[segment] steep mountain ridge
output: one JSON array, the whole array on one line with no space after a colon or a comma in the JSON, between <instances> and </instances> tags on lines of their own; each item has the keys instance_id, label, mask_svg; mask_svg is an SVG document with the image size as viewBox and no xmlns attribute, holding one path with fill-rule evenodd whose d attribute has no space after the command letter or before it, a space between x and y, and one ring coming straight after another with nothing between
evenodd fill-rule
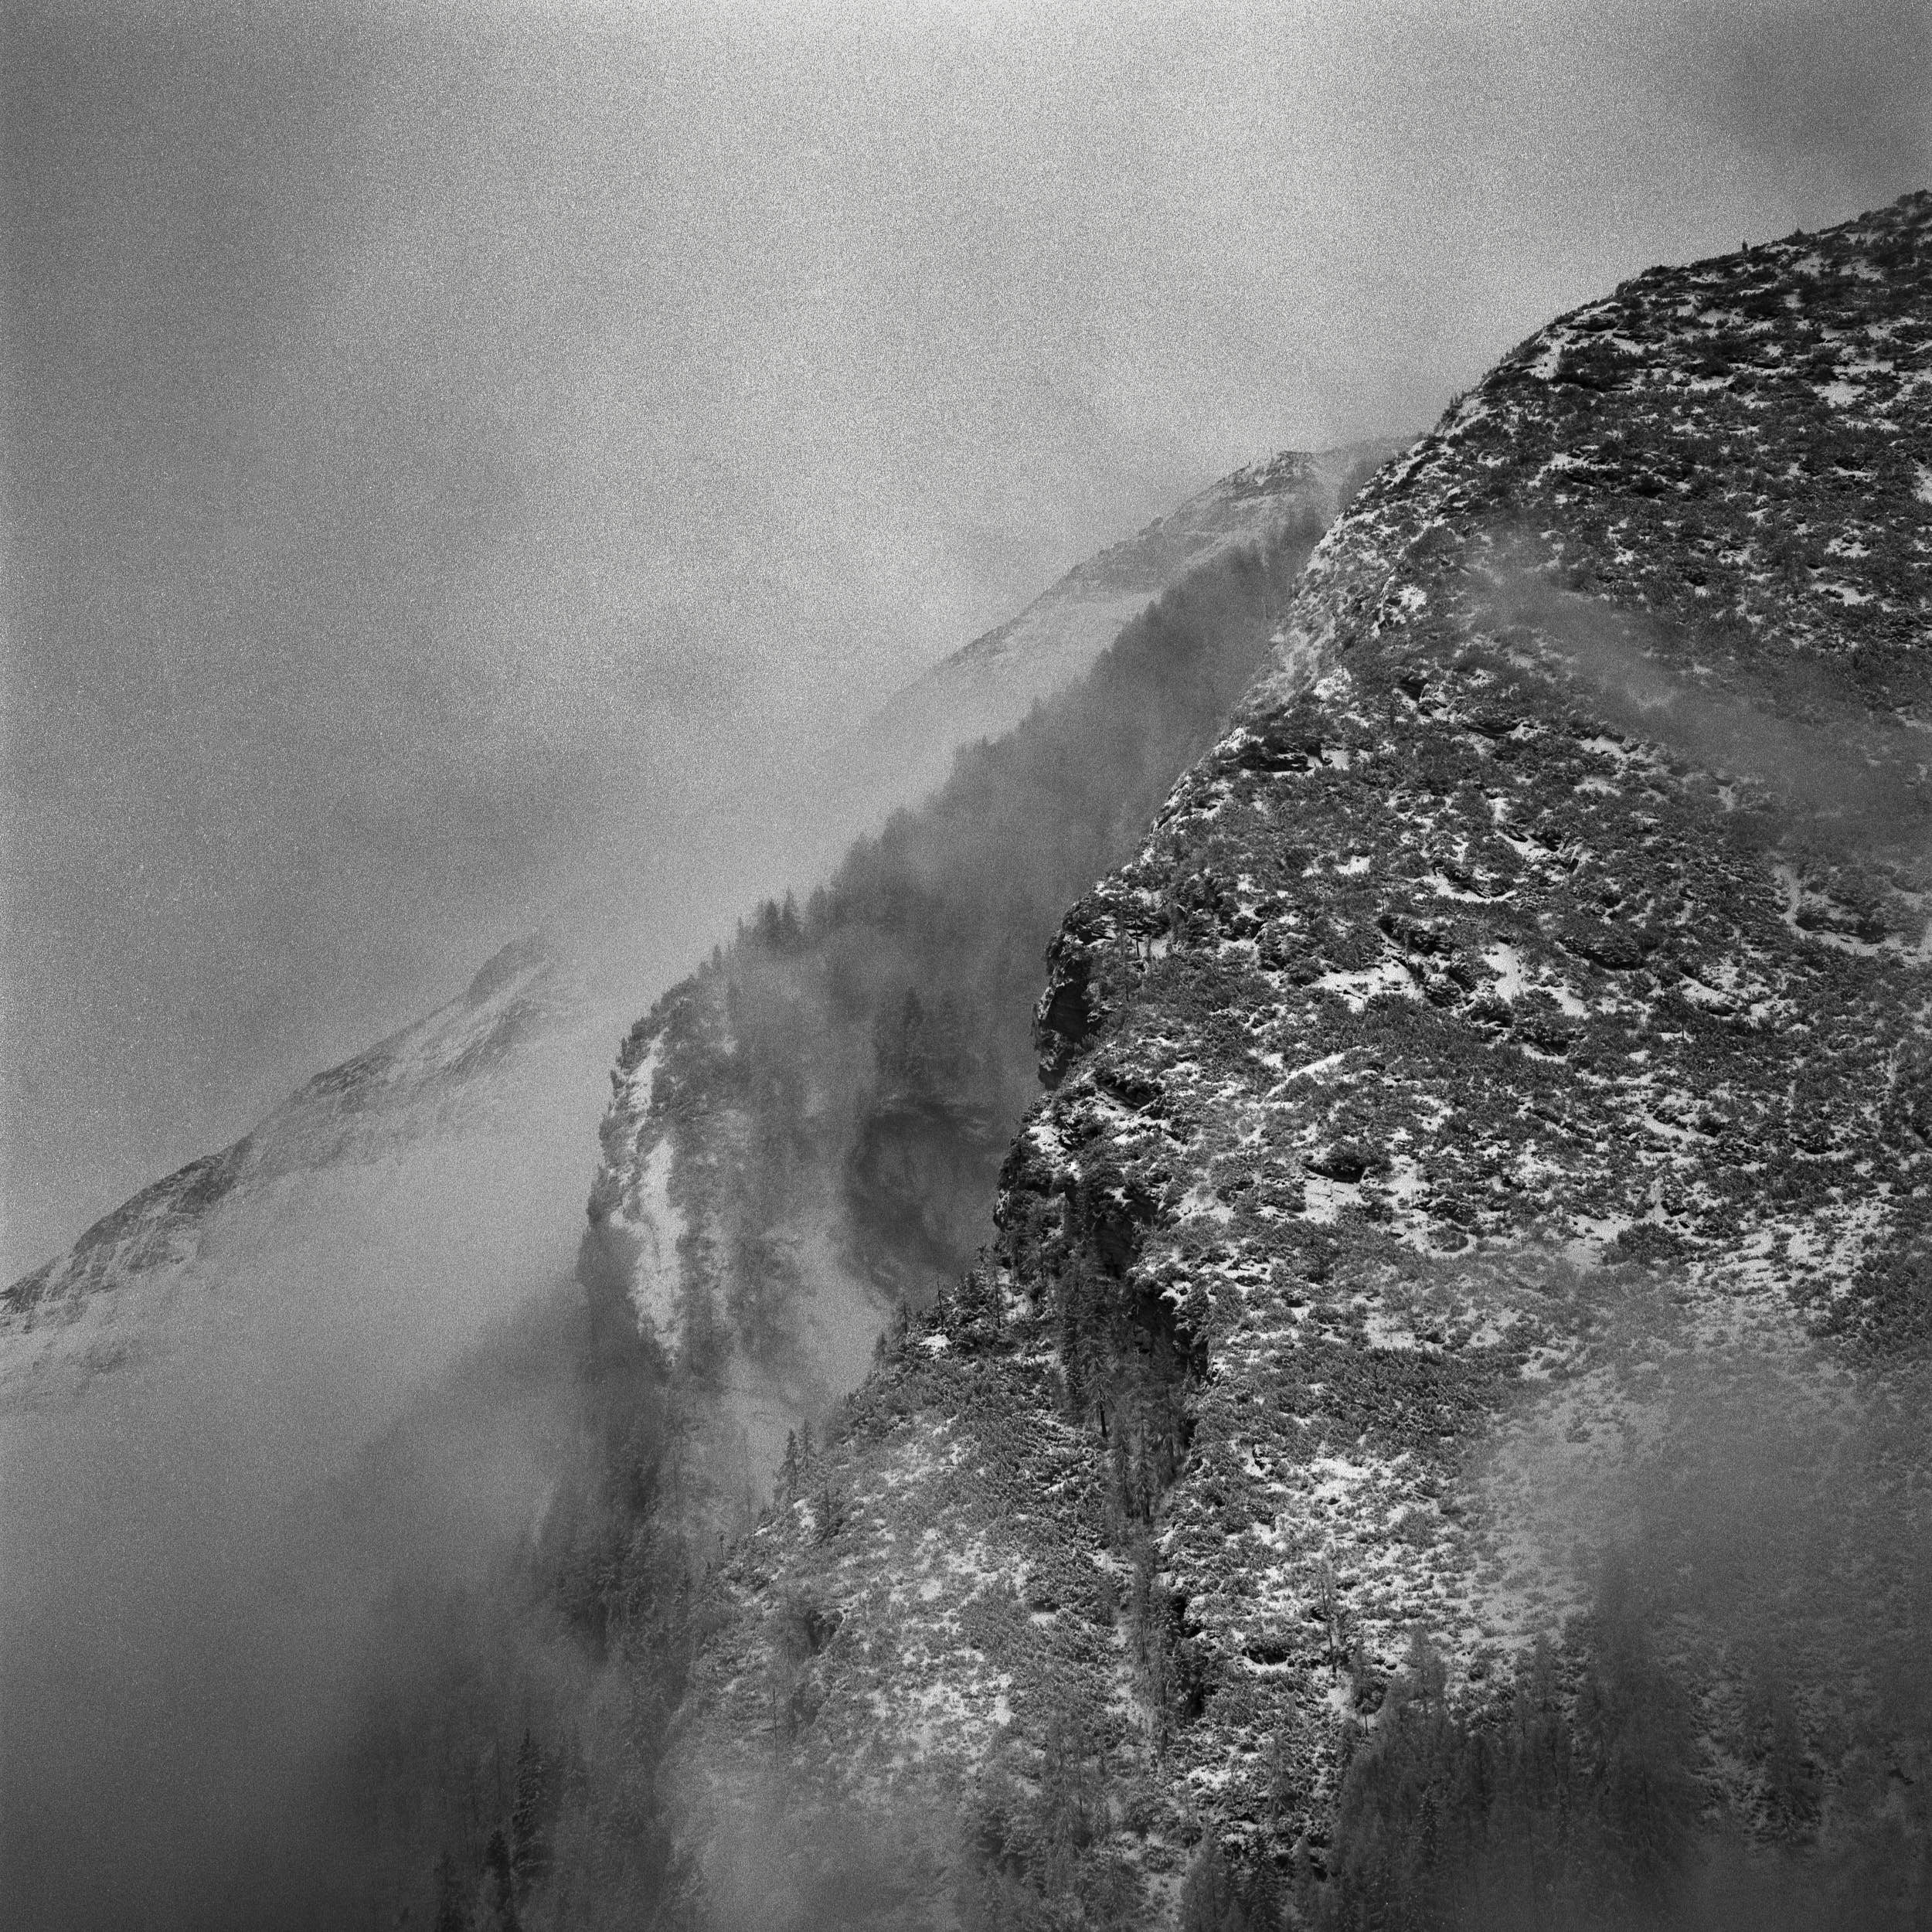
<instances>
[{"instance_id":1,"label":"steep mountain ridge","mask_svg":"<svg viewBox=\"0 0 1932 1932\"><path fill-rule=\"evenodd\" d=\"M677 1772L720 1923L1171 1923L1187 1872L1192 1913L1231 1869L1342 1911L1367 1855L1330 1844L1350 1757L1377 1762L1376 1709L1419 1695L1474 1712L1600 1587L1597 1554L1549 1531L1631 1515L1629 1485L1721 1464L1772 1416L1806 1444L1781 1509L1821 1546L1808 1551L1686 1508L1648 1599L1702 1740L1676 1804L1761 1832L1801 1759L1804 1842L1829 1849L1889 1804L1909 1911L1932 1823L1911 1791L1929 1747L1923 1701L1886 1696L1880 1662L1925 1643L1926 1448L1917 1383L1928 1338L1932 706L1932 196L1818 233L1633 281L1532 336L1368 488L1315 554L1271 668L1165 805L1140 854L1080 901L1055 940L1039 1039L1051 1093L1005 1165L998 1257L910 1328L724 1574L725 1625L703 1661ZM1779 1733L1745 1692L1723 1577L1773 1548L1791 1561L1751 1639L1780 1646L1791 1686ZM1867 1482L1833 1510L1831 1488L1869 1450Z\"/></svg>"},{"instance_id":2,"label":"steep mountain ridge","mask_svg":"<svg viewBox=\"0 0 1932 1932\"><path fill-rule=\"evenodd\" d=\"M484 966L462 997L315 1078L241 1139L151 1183L84 1231L69 1250L0 1291L0 1389L83 1382L91 1369L141 1349L142 1325L194 1277L199 1257L219 1247L222 1226L255 1214L257 1198L300 1175L375 1167L408 1148L553 1117L547 1064L568 1058L573 1076L608 1000L590 993L583 972L536 935L506 947ZM1022 612L944 662L979 665L984 688L972 726L1020 714L1040 696L1077 679L1128 617L1199 566L1245 542L1278 537L1292 525L1305 548L1380 444L1311 455L1287 451L1223 480L1141 532L1078 566ZM912 705L888 734L906 767L944 773L968 726ZM867 781L882 795L903 791L903 780L873 770ZM986 1172L996 1167L1004 1134L987 1141ZM957 1255L957 1240L938 1247L941 1275ZM967 1213L978 1227L985 1189L978 1188Z\"/></svg>"},{"instance_id":3,"label":"steep mountain ridge","mask_svg":"<svg viewBox=\"0 0 1932 1932\"><path fill-rule=\"evenodd\" d=\"M804 910L774 904L633 1030L622 1053L580 1263L593 1319L544 1295L581 1233L582 1138L612 991L640 969L622 930L604 934L580 974L534 947L499 955L459 1000L311 1083L240 1142L145 1191L7 1295L0 1332L9 1527L37 1556L0 1573L0 1617L9 1649L7 1812L25 1900L145 1898L157 1882L199 1885L185 1916L223 1917L227 1899L277 1891L283 1819L315 1835L288 1869L290 1903L235 1922L620 1923L672 1906L667 1792L654 1787L689 1655L710 1621L704 1569L780 1465L786 1440L858 1380L899 1300L923 1303L987 1240L999 1158L1036 1083L1028 1019L1045 944L1070 896L1131 849L1148 814L1251 678L1315 529L1219 556L1127 630L1100 671L1003 743L969 752L938 800L863 842ZM140 1814L164 1845L122 1842L73 1876L90 1818ZM85 1811L62 1797L71 1763L107 1765Z\"/></svg>"},{"instance_id":4,"label":"steep mountain ridge","mask_svg":"<svg viewBox=\"0 0 1932 1932\"><path fill-rule=\"evenodd\" d=\"M854 850L804 907L774 903L636 1026L620 1056L580 1272L617 1334L641 1331L679 1386L711 1412L697 1510L735 1521L758 1504L787 1440L861 1379L878 1333L898 1304L923 1308L994 1234L990 1213L1002 1152L1036 1087L1027 1022L1044 947L1068 896L1124 853L1177 772L1206 744L1269 648L1272 620L1313 542L1312 510L1262 550L1223 549L1127 628L1088 675L1003 739L962 752L947 785Z\"/></svg>"},{"instance_id":5,"label":"steep mountain ridge","mask_svg":"<svg viewBox=\"0 0 1932 1932\"><path fill-rule=\"evenodd\" d=\"M1297 526L1318 534L1366 478L1412 439L1381 438L1318 452L1283 451L1223 478L1139 532L1075 566L1022 611L957 650L889 699L861 733L861 757L867 769L897 773L921 790L943 779L955 747L1011 730L1036 702L1068 687L1087 672L1121 628L1162 594L1234 548L1274 544Z\"/></svg>"}]
</instances>

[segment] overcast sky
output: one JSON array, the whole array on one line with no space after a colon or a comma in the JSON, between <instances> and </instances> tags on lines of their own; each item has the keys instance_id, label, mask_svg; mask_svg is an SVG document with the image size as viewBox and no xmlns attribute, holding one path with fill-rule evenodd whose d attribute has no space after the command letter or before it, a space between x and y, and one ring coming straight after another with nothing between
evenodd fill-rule
<instances>
[{"instance_id":1,"label":"overcast sky","mask_svg":"<svg viewBox=\"0 0 1932 1932\"><path fill-rule=\"evenodd\" d=\"M753 887L803 862L784 823L797 757L1099 546L1244 460L1423 423L1532 327L1641 268L1843 218L1927 181L1932 70L1922 5L1331 5L575 8L96 2L5 12L5 1076L8 1218L0 1278L39 1261L133 1188L237 1134L304 1077L458 988L485 954L590 887L636 940L640 1005Z\"/></svg>"}]
</instances>

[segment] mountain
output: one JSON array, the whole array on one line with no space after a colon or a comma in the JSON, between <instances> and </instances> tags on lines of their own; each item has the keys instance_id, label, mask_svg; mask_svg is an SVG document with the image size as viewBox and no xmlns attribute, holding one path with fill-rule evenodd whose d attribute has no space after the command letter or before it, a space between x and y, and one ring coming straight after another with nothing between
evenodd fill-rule
<instances>
[{"instance_id":1,"label":"mountain","mask_svg":"<svg viewBox=\"0 0 1932 1932\"><path fill-rule=\"evenodd\" d=\"M1045 948L1067 899L1124 855L1181 770L1206 746L1269 649L1274 617L1315 536L1299 522L1263 549L1224 549L1127 627L1090 672L1002 739L962 751L945 786L854 849L806 904L769 903L707 965L666 994L628 1036L615 1075L580 1270L614 1333L641 1332L673 1382L710 1416L701 1511L730 1522L762 1500L791 1435L816 1425L867 1369L876 1338L898 1308L924 1309L995 1236L991 1216L1001 1158L1037 1086L1029 1021Z\"/></svg>"},{"instance_id":2,"label":"mountain","mask_svg":"<svg viewBox=\"0 0 1932 1932\"><path fill-rule=\"evenodd\" d=\"M548 1185L549 1169L577 1170L573 1129L594 1085L598 1029L572 968L539 939L508 946L484 965L462 995L342 1065L318 1075L240 1140L153 1184L86 1230L70 1249L0 1292L0 1401L12 1409L67 1402L104 1372L168 1359L210 1323L229 1328L253 1320L353 1323L349 1308L369 1295L383 1298L396 1335L474 1325L553 1274L571 1246L566 1213L579 1184ZM402 1308L403 1280L421 1304L413 1316Z\"/></svg>"},{"instance_id":3,"label":"mountain","mask_svg":"<svg viewBox=\"0 0 1932 1932\"><path fill-rule=\"evenodd\" d=\"M440 1012L307 1087L241 1144L150 1189L3 1298L9 1446L29 1445L36 1514L0 1590L34 1680L9 1702L68 1753L9 1754L7 1815L53 1900L96 1819L114 1897L183 1900L240 1859L307 1903L235 1921L798 1928L1918 1924L1932 1896L1932 196L1832 230L1634 280L1532 336L1349 500L1198 557L1078 675L852 853L809 899L769 902L628 1032L611 1081L577 1263L589 1321L547 1304L474 1354L343 1474L318 1453L383 1430L410 1386L557 1253L602 1010L545 951L513 948ZM262 1509L303 1580L231 1588ZM185 1796L127 1832L159 1764ZM174 1670L194 1730L168 1741Z\"/></svg>"},{"instance_id":4,"label":"mountain","mask_svg":"<svg viewBox=\"0 0 1932 1932\"><path fill-rule=\"evenodd\" d=\"M683 1843L720 1925L1253 1925L1452 1924L1475 1900L1555 1923L1914 1923L1932 1889L1932 1697L1915 1665L1930 1638L1925 1365L1932 1333L1932 195L1833 229L1634 280L1539 331L1367 486L1314 553L1270 662L1138 844L1060 922L1037 1026L1047 1094L1007 1153L993 1253L896 1332L835 1426L788 1458L774 1509L724 1564L672 1762Z\"/></svg>"},{"instance_id":5,"label":"mountain","mask_svg":"<svg viewBox=\"0 0 1932 1932\"><path fill-rule=\"evenodd\" d=\"M588 992L583 971L533 937L508 947L484 968L464 997L314 1080L240 1141L152 1184L83 1233L70 1250L0 1291L0 1404L15 1393L80 1383L96 1369L144 1349L158 1311L192 1300L229 1265L219 1260L244 1220L269 1228L287 1209L292 1177L353 1172L366 1183L379 1168L543 1114L566 1145L561 1101L546 1097L566 1037L578 1058L609 1001ZM896 798L944 777L959 740L996 716L1015 719L1039 697L1077 679L1126 621L1196 564L1296 524L1304 549L1376 444L1312 457L1288 451L1225 479L1141 532L1079 565L1015 617L959 652L889 705L862 761L869 795ZM530 1196L512 1165L482 1196ZM433 1202L434 1189L396 1179L396 1200ZM488 1217L452 1203L429 1213L475 1226ZM975 691L970 717L947 696L956 685ZM349 1212L340 1238L352 1243L360 1205Z\"/></svg>"},{"instance_id":6,"label":"mountain","mask_svg":"<svg viewBox=\"0 0 1932 1932\"><path fill-rule=\"evenodd\" d=\"M1291 529L1312 539L1371 472L1413 439L1378 439L1321 452L1281 451L1218 481L1141 530L1074 566L1018 614L957 650L893 696L860 734L858 757L867 770L893 774L907 791L923 790L943 780L955 747L1002 734L1019 723L1034 703L1066 688L1083 675L1123 628L1165 591L1231 549L1277 543Z\"/></svg>"},{"instance_id":7,"label":"mountain","mask_svg":"<svg viewBox=\"0 0 1932 1932\"><path fill-rule=\"evenodd\" d=\"M548 1791L559 1865L619 1921L662 1889L668 1845L649 1785L702 1611L692 1589L718 1537L767 1493L790 1432L821 1423L902 1300L923 1307L983 1241L1003 1148L1035 1086L1028 1022L1043 949L1068 899L1131 850L1140 827L1252 675L1314 529L1223 553L1130 628L1099 673L1002 745L968 753L937 801L892 821L804 909L774 904L630 1035L605 1127L580 1267L594 1321L549 1294L576 1245L613 994L663 947L595 906L600 937L582 960L532 942L505 949L458 999L306 1086L240 1141L148 1188L0 1297L0 1430L10 1534L36 1559L0 1570L0 1627L8 1653L4 1858L26 1923L332 1923L501 1904L495 1838L528 1849L531 1793ZM503 1726L532 1733L506 1774Z\"/></svg>"}]
</instances>

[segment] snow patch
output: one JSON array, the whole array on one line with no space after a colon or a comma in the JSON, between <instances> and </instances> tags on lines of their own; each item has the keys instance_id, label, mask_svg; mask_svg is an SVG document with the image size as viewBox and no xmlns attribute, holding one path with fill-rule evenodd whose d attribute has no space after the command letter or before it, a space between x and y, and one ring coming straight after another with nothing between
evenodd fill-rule
<instances>
[{"instance_id":1,"label":"snow patch","mask_svg":"<svg viewBox=\"0 0 1932 1932\"><path fill-rule=\"evenodd\" d=\"M1529 990L1529 982L1519 951L1514 947L1503 943L1489 947L1482 957L1497 978L1496 995L1505 1000L1512 1002Z\"/></svg>"},{"instance_id":2,"label":"snow patch","mask_svg":"<svg viewBox=\"0 0 1932 1932\"><path fill-rule=\"evenodd\" d=\"M1497 978L1496 995L1512 1003L1529 993L1539 991L1553 998L1566 1016L1582 1018L1590 1011L1588 1005L1566 981L1556 977L1531 976L1516 947L1499 943L1487 949L1482 957Z\"/></svg>"},{"instance_id":3,"label":"snow patch","mask_svg":"<svg viewBox=\"0 0 1932 1932\"><path fill-rule=\"evenodd\" d=\"M1409 998L1420 998L1420 992L1407 969L1399 961L1387 959L1368 969L1353 971L1332 971L1324 973L1313 983L1321 989L1337 994L1347 1003L1352 1012L1361 1013L1369 999L1381 995L1399 994Z\"/></svg>"},{"instance_id":4,"label":"snow patch","mask_svg":"<svg viewBox=\"0 0 1932 1932\"><path fill-rule=\"evenodd\" d=\"M641 1323L668 1349L675 1350L679 1339L678 1307L680 1273L677 1249L684 1230L682 1214L672 1201L670 1187L673 1155L672 1138L666 1132L654 1143L643 1165L636 1190L636 1213L630 1225L639 1246L631 1281L631 1299Z\"/></svg>"}]
</instances>

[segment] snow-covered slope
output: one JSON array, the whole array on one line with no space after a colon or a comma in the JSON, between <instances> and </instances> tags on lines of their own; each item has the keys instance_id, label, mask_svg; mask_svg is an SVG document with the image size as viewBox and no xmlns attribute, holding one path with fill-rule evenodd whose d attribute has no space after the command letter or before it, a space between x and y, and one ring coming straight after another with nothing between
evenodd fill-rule
<instances>
[{"instance_id":1,"label":"snow-covered slope","mask_svg":"<svg viewBox=\"0 0 1932 1932\"><path fill-rule=\"evenodd\" d=\"M1165 807L1144 849L1068 915L1039 1015L1043 1070L1055 1087L1007 1163L1001 1263L906 1335L732 1568L682 1755L691 1848L728 1923L783 1884L808 1893L886 1816L858 1923L1015 1923L1168 1924L1203 1842L1243 1871L1322 1879L1340 1780L1420 1631L1442 1659L1408 1689L1475 1712L1587 1597L1593 1535L1646 1471L1689 1527L1651 1579L1701 1740L1683 1804L1754 1831L1781 1817L1778 1764L1803 1763L1804 1832L1837 1856L1877 1807L1922 1863L1928 1821L1913 1791L1927 1757L1924 1710L1880 1689L1883 1668L1926 1644L1924 1409L1913 1379L1932 1329L1932 195L1822 233L1636 279L1526 342L1363 493L1314 556L1270 671ZM1751 1468L1750 1430L1786 1420L1817 1453L1786 1458L1791 1482L1746 1530L1696 1492L1701 1470ZM1821 1420L1846 1407L1884 1417L1858 1478ZM1755 1653L1713 1607L1776 1549L1750 1608ZM1778 1658L1782 1731L1750 1687L1751 1655ZM1709 1434L1728 1403L1746 1434ZM1869 1505L1886 1533L1846 1529Z\"/></svg>"},{"instance_id":2,"label":"snow-covered slope","mask_svg":"<svg viewBox=\"0 0 1932 1932\"><path fill-rule=\"evenodd\" d=\"M1312 534L1327 525L1348 495L1410 439L1380 439L1318 453L1285 451L1220 479L1146 528L1076 566L1015 616L959 649L893 697L866 727L859 743L862 763L913 787L938 781L957 746L1008 730L1038 701L1073 683L1128 622L1166 589L1233 546L1267 543L1304 521Z\"/></svg>"},{"instance_id":3,"label":"snow-covered slope","mask_svg":"<svg viewBox=\"0 0 1932 1932\"><path fill-rule=\"evenodd\" d=\"M601 1028L592 1026L571 972L539 942L530 940L495 955L461 997L342 1065L317 1076L240 1141L151 1185L86 1231L71 1248L0 1293L0 1403L10 1409L72 1400L101 1374L176 1352L211 1325L335 1335L352 1354L359 1331L380 1354L360 1380L390 1390L568 1265L587 1162L580 1136L596 1094Z\"/></svg>"}]
</instances>

